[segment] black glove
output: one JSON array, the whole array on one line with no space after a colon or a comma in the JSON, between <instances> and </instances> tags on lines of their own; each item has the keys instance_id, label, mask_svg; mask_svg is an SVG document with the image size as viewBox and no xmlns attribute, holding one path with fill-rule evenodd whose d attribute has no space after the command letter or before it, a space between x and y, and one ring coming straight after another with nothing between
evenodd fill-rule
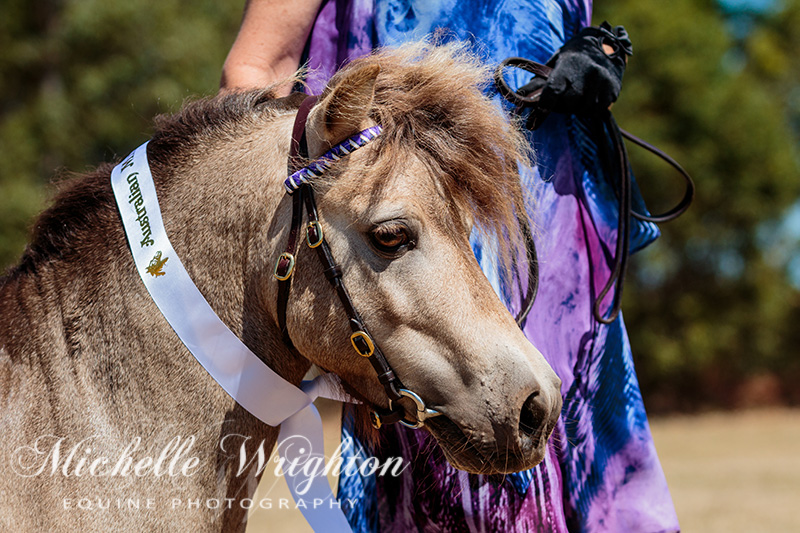
<instances>
[{"instance_id":1,"label":"black glove","mask_svg":"<svg viewBox=\"0 0 800 533\"><path fill-rule=\"evenodd\" d=\"M626 56L632 55L632 45L623 26L611 27L607 21L599 27L588 27L583 29L575 36L568 41L551 57L546 64L554 70L547 77L537 76L516 92L521 95L526 96L542 88L538 106L543 113L552 112L571 114L588 114L607 109L618 97L626 64ZM608 55L603 49L604 44L609 46L614 51Z\"/></svg>"}]
</instances>

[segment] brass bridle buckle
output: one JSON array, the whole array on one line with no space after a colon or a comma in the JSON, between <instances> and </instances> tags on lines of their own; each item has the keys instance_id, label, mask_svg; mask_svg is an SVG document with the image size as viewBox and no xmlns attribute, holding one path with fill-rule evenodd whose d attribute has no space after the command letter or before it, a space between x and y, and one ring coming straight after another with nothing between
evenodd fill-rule
<instances>
[{"instance_id":1,"label":"brass bridle buckle","mask_svg":"<svg viewBox=\"0 0 800 533\"><path fill-rule=\"evenodd\" d=\"M375 351L374 343L368 334L363 331L356 331L350 336L351 343L357 353L363 357L371 357Z\"/></svg>"},{"instance_id":2,"label":"brass bridle buckle","mask_svg":"<svg viewBox=\"0 0 800 533\"><path fill-rule=\"evenodd\" d=\"M284 251L279 257L275 265L274 274L275 280L284 281L290 278L293 272L295 265L295 258L293 254Z\"/></svg>"},{"instance_id":3,"label":"brass bridle buckle","mask_svg":"<svg viewBox=\"0 0 800 533\"><path fill-rule=\"evenodd\" d=\"M380 429L381 425L382 427L382 422L380 416L374 411L370 411L369 413L370 419L372 426L376 429Z\"/></svg>"},{"instance_id":4,"label":"brass bridle buckle","mask_svg":"<svg viewBox=\"0 0 800 533\"><path fill-rule=\"evenodd\" d=\"M324 239L324 235L323 231L322 226L319 221L310 221L307 226L306 231L306 239L307 243L310 248L316 248L321 245Z\"/></svg>"},{"instance_id":5,"label":"brass bridle buckle","mask_svg":"<svg viewBox=\"0 0 800 533\"><path fill-rule=\"evenodd\" d=\"M399 389L398 393L402 396L406 397L412 400L416 407L416 423L411 424L402 418L399 422L407 427L414 429L418 429L422 427L427 419L442 415L442 413L433 409L427 408L424 402L419 395L407 389ZM389 402L390 411L394 409L391 399Z\"/></svg>"}]
</instances>

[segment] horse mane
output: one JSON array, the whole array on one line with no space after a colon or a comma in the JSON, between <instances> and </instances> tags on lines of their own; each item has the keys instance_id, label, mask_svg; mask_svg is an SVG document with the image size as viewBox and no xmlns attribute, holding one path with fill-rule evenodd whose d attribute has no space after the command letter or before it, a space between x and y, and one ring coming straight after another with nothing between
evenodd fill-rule
<instances>
[{"instance_id":1,"label":"horse mane","mask_svg":"<svg viewBox=\"0 0 800 533\"><path fill-rule=\"evenodd\" d=\"M251 129L259 123L263 123L266 117L296 111L303 99L302 93L295 93L285 98L276 98L272 86L264 89L236 92L227 92L186 103L179 113L168 115L159 115L154 119L155 131L148 147L148 160L155 173L161 175L173 173L175 168L181 168L182 159L191 153L191 149L201 142L213 142L217 140L234 138L239 134ZM283 85L285 81L275 85Z\"/></svg>"},{"instance_id":2,"label":"horse mane","mask_svg":"<svg viewBox=\"0 0 800 533\"><path fill-rule=\"evenodd\" d=\"M33 224L31 239L18 264L7 271L5 278L36 271L38 265L57 259L68 260L77 256L88 262L94 249L90 241L114 225L121 226L110 182L111 171L121 159L111 163L104 163L88 173L66 173L65 179L55 182L56 193L51 206L40 214ZM264 120L264 114L274 115L296 109L300 100L297 95L286 98L276 98L271 87L252 91L224 93L186 103L180 111L171 115L159 115L154 120L154 133L148 146L148 158L155 177L163 179L172 176L199 143L234 135L242 129Z\"/></svg>"},{"instance_id":3,"label":"horse mane","mask_svg":"<svg viewBox=\"0 0 800 533\"><path fill-rule=\"evenodd\" d=\"M491 82L491 71L462 43L455 42L444 45L421 42L383 50L351 62L334 76L329 87L355 69L375 64L382 68L376 82L372 119L383 126L383 133L376 142L376 170L387 175L404 163L403 154L418 153L453 202L453 207L471 211L480 228L497 235L502 259L508 259L521 243L517 215L524 212L518 165L530 163L529 145L515 127L484 92ZM299 94L277 99L271 87L254 91L225 93L189 102L177 113L155 117L155 130L147 151L154 174L163 178L172 175L200 142L231 137L265 119L263 114L276 115L296 109L301 99ZM59 184L52 206L41 214L34 224L31 241L18 265L10 270L9 274L34 270L39 262L71 255L81 238L118 221L114 200L108 178L115 163L108 163L87 174L75 175Z\"/></svg>"}]
</instances>

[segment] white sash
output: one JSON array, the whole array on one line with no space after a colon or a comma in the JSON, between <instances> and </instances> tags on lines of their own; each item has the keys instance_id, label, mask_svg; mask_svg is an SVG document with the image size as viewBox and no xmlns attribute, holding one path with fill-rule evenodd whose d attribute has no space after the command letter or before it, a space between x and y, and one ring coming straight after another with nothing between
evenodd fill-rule
<instances>
[{"instance_id":1,"label":"white sash","mask_svg":"<svg viewBox=\"0 0 800 533\"><path fill-rule=\"evenodd\" d=\"M262 422L274 427L280 425L279 444L292 436L304 437L312 450L294 446L279 449L287 463L302 462L310 455L324 457L321 419L312 402L317 396L335 395L334 387L325 379L303 384L304 391L286 381L260 360L221 321L192 281L166 235L144 143L113 169L111 176L112 186L132 254L139 274L152 298L174 331L196 359L231 397ZM298 495L297 487L305 480L301 471L296 476L284 475L294 498L323 500L323 505L298 506L314 531L351 532L350 527L333 494L325 476L315 476L306 494Z\"/></svg>"}]
</instances>

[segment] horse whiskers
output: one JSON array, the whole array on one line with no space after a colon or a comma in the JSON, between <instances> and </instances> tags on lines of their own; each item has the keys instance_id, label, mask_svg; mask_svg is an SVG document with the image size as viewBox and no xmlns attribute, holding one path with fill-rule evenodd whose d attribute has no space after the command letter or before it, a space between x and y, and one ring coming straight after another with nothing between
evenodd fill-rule
<instances>
[{"instance_id":1,"label":"horse whiskers","mask_svg":"<svg viewBox=\"0 0 800 533\"><path fill-rule=\"evenodd\" d=\"M560 418L565 427L577 427L580 423L579 419L568 416L562 414Z\"/></svg>"},{"instance_id":2,"label":"horse whiskers","mask_svg":"<svg viewBox=\"0 0 800 533\"><path fill-rule=\"evenodd\" d=\"M566 443L571 447L575 447L576 443L560 433L553 432L551 435L549 440L551 444L557 445L563 448Z\"/></svg>"}]
</instances>

